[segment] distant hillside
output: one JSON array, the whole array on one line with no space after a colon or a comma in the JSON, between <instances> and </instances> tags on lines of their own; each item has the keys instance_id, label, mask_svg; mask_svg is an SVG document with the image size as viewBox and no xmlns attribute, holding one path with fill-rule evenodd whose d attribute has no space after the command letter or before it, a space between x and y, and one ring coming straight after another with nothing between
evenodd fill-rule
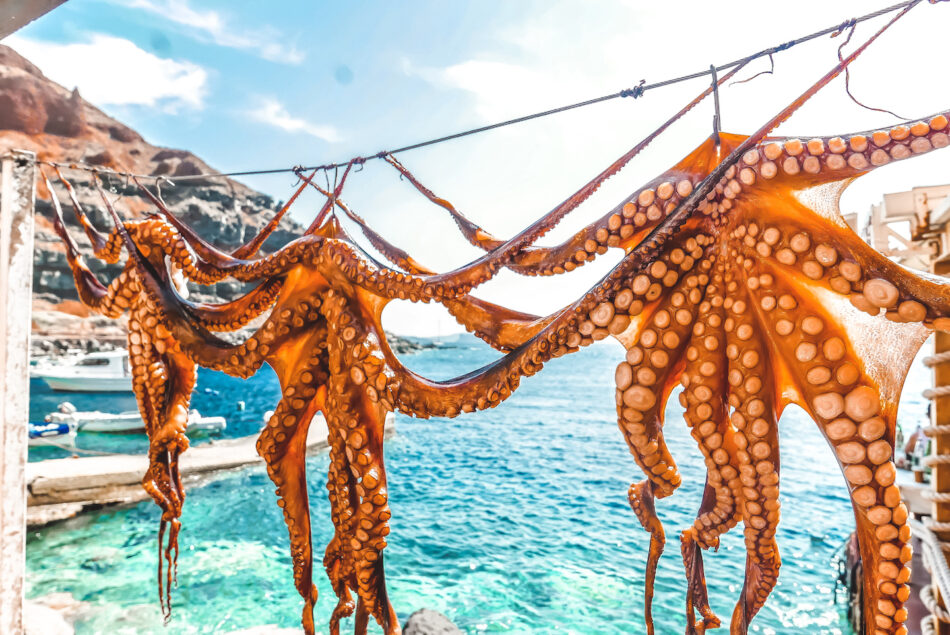
<instances>
[{"instance_id":1,"label":"distant hillside","mask_svg":"<svg viewBox=\"0 0 950 635\"><path fill-rule=\"evenodd\" d=\"M35 66L10 48L0 44L0 153L13 149L34 150L40 159L62 162L82 162L113 169L151 175L179 176L213 172L212 168L189 151L154 146L144 140L140 134L86 102L75 89L70 90L51 81ZM221 247L234 248L251 236L271 218L278 204L271 198L231 179L216 178L205 181L183 181L162 190L162 195L179 217L193 226L208 241ZM77 298L61 243L52 231L50 198L44 186L38 182L36 249L34 264L34 304L36 308L60 308L74 313L82 309L74 302L62 302ZM86 173L68 172L82 203L98 227L111 229L111 221ZM151 207L138 193L135 185L122 183L119 190L123 196L117 208L128 217L139 216ZM294 238L303 228L286 217L282 226L265 245L265 251L270 251ZM211 300L232 296L241 289L237 283L225 282L211 289L197 287L198 297ZM91 257L86 262L104 280L117 273L118 267L106 267ZM77 224L69 228L82 247L89 246ZM73 223L73 214L66 212L67 223ZM66 204L65 194L60 191L62 201Z\"/></svg>"}]
</instances>

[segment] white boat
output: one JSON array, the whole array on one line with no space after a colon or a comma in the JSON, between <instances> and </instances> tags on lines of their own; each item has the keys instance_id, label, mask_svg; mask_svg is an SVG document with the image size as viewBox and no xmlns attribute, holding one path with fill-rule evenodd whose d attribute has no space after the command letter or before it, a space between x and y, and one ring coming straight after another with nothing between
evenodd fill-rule
<instances>
[{"instance_id":1,"label":"white boat","mask_svg":"<svg viewBox=\"0 0 950 635\"><path fill-rule=\"evenodd\" d=\"M62 423L75 426L80 432L126 433L144 432L145 426L138 411L129 411L116 414L97 411L79 412L70 402L65 402L59 405L58 411L48 414L45 418L46 422L54 424ZM225 418L218 416L204 417L196 410L190 410L188 424L186 432L190 434L209 432L222 432L227 426Z\"/></svg>"},{"instance_id":2,"label":"white boat","mask_svg":"<svg viewBox=\"0 0 950 635\"><path fill-rule=\"evenodd\" d=\"M31 377L36 377L45 381L51 389L58 391L85 392L132 392L132 379L127 351L122 349L99 352L79 356L64 363L48 363L36 366L31 369Z\"/></svg>"}]
</instances>

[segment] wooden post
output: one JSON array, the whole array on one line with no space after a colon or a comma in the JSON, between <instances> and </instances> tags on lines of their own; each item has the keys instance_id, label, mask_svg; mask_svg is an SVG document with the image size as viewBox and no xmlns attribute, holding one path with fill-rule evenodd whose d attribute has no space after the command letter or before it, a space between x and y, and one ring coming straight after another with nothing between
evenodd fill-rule
<instances>
[{"instance_id":1,"label":"wooden post","mask_svg":"<svg viewBox=\"0 0 950 635\"><path fill-rule=\"evenodd\" d=\"M932 483L934 491L940 493L950 493L950 464L939 463L932 466ZM933 400L932 425L950 425L950 396L938 396ZM934 365L934 386L950 386L950 364L944 363ZM950 455L950 435L939 435L934 435L932 454L939 455ZM950 504L934 501L932 515L935 522L942 523L950 522ZM934 337L934 354L950 351L950 334L937 331ZM933 270L935 274L947 276L950 272L950 261L933 261ZM935 635L950 635L950 624L935 620L936 627ZM950 541L950 532L935 532L938 538L944 542ZM939 603L946 606L949 598L941 598L939 592L934 593Z\"/></svg>"},{"instance_id":2,"label":"wooden post","mask_svg":"<svg viewBox=\"0 0 950 635\"><path fill-rule=\"evenodd\" d=\"M0 633L23 633L23 599L25 564L26 508L25 469L27 461L27 431L29 396L29 350L34 229L35 178L34 153L14 151L0 157Z\"/></svg>"}]
</instances>

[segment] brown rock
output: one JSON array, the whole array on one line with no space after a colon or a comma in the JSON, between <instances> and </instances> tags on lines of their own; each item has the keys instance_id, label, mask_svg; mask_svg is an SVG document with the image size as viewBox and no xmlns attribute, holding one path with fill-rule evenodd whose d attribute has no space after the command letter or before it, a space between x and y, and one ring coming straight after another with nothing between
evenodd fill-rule
<instances>
[{"instance_id":1,"label":"brown rock","mask_svg":"<svg viewBox=\"0 0 950 635\"><path fill-rule=\"evenodd\" d=\"M155 147L135 131L83 100L78 90L69 90L47 79L38 68L10 48L0 44L0 154L14 148L35 151L40 159L66 163L83 163L142 174L180 177L216 172L188 150ZM278 206L272 198L227 178L207 178L162 185L162 195L172 211L196 228L205 240L230 251L254 235L275 213ZM78 299L60 241L52 230L50 196L42 182L37 183L36 255L34 261L34 300L52 304ZM75 188L81 205L100 231L110 231L113 223L93 186L88 172L66 171ZM117 178L106 179L106 185L117 198L116 207L122 217L135 218L154 208L133 184ZM67 227L84 252L87 265L105 284L121 270L121 266L104 264L91 256L88 242L72 215L64 189L55 186L66 212ZM265 243L264 253L274 250L298 236L303 227L286 217L280 229ZM201 297L209 301L228 299L244 291L244 285L229 283L201 290Z\"/></svg>"}]
</instances>

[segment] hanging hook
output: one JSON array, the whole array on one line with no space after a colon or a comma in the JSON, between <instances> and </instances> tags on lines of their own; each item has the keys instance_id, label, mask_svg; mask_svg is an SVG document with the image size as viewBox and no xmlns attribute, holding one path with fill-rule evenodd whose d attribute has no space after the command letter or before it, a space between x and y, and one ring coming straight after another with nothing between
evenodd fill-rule
<instances>
[{"instance_id":1,"label":"hanging hook","mask_svg":"<svg viewBox=\"0 0 950 635\"><path fill-rule=\"evenodd\" d=\"M721 126L717 71L714 64L710 64L710 69L712 85L712 89L714 100L713 135L717 148L720 144L720 124Z\"/></svg>"}]
</instances>

